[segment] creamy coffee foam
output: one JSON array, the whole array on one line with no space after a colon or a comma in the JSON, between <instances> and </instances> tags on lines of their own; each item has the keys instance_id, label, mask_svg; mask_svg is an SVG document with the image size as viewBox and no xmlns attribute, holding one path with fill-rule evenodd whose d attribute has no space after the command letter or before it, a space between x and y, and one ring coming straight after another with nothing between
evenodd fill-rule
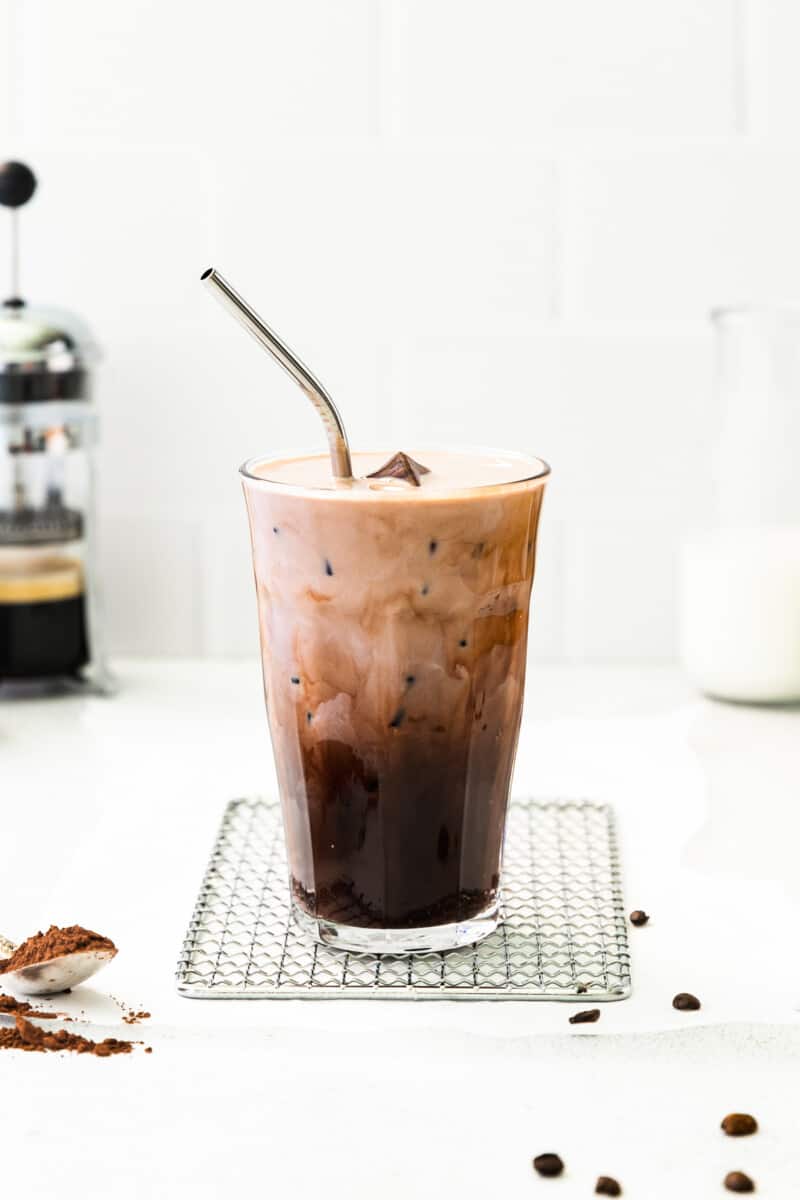
<instances>
[{"instance_id":1,"label":"creamy coffee foam","mask_svg":"<svg viewBox=\"0 0 800 1200\"><path fill-rule=\"evenodd\" d=\"M443 451L412 450L408 452L412 459L428 468L428 473L420 476L419 487L397 478L367 478L381 468L391 456L391 451L353 453L352 459L355 478L352 484L335 483L331 474L330 459L327 454L312 454L289 458L255 461L248 464L249 473L266 481L305 489L328 490L344 497L386 494L412 497L416 493L422 496L512 484L547 474L546 464L532 456L499 452Z\"/></svg>"}]
</instances>

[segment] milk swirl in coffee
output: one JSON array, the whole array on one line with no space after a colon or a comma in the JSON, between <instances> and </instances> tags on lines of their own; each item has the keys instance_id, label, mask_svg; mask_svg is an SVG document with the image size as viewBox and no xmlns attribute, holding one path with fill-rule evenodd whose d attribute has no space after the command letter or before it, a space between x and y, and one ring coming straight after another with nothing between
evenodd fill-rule
<instances>
[{"instance_id":1,"label":"milk swirl in coffee","mask_svg":"<svg viewBox=\"0 0 800 1200\"><path fill-rule=\"evenodd\" d=\"M284 813L294 903L310 918L339 930L412 930L461 924L469 941L496 917L504 820L519 728L525 669L529 600L534 570L537 527L547 468L538 458L490 452L433 452L411 449L415 480L393 470L370 478L391 456L387 453L353 455L354 482L333 482L327 455L312 455L248 463L244 477L254 556L267 705Z\"/></svg>"}]
</instances>

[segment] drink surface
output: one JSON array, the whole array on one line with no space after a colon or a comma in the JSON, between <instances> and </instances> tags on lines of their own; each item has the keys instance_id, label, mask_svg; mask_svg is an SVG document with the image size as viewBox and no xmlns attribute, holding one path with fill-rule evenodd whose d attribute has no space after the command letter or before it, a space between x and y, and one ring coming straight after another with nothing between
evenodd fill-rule
<instances>
[{"instance_id":1,"label":"drink surface","mask_svg":"<svg viewBox=\"0 0 800 1200\"><path fill-rule=\"evenodd\" d=\"M545 464L537 458L520 454L486 451L471 451L411 450L410 457L428 470L419 476L419 488L397 478L369 478L371 474L379 470L392 456L386 452L357 452L352 455L354 482L342 485L334 483L329 456L325 454L313 454L270 460L257 461L251 465L252 473L266 481L306 489L327 491L342 497L367 498L382 494L401 495L408 500L466 490L502 486L541 476L546 470Z\"/></svg>"},{"instance_id":2,"label":"drink surface","mask_svg":"<svg viewBox=\"0 0 800 1200\"><path fill-rule=\"evenodd\" d=\"M296 900L310 915L345 924L382 928L422 927L471 919L496 904L505 811L516 748L524 684L529 600L546 466L533 457L419 452L411 456L429 469L418 486L393 478L334 485L327 455L256 464L259 482L245 475L245 491L251 526L267 704L285 821L290 870ZM358 475L383 466L389 454L353 455Z\"/></svg>"}]
</instances>

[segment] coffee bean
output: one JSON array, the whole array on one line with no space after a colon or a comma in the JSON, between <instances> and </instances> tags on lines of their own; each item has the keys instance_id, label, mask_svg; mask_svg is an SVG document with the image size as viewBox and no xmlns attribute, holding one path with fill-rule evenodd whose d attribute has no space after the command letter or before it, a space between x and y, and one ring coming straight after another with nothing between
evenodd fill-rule
<instances>
[{"instance_id":1,"label":"coffee bean","mask_svg":"<svg viewBox=\"0 0 800 1200\"><path fill-rule=\"evenodd\" d=\"M622 1190L618 1181L611 1177L599 1176L595 1188L595 1194L614 1197L618 1197L622 1195Z\"/></svg>"},{"instance_id":2,"label":"coffee bean","mask_svg":"<svg viewBox=\"0 0 800 1200\"><path fill-rule=\"evenodd\" d=\"M533 1167L541 1176L548 1177L555 1177L560 1175L564 1169L564 1163L558 1155L553 1153L546 1153L538 1156L533 1159Z\"/></svg>"},{"instance_id":3,"label":"coffee bean","mask_svg":"<svg viewBox=\"0 0 800 1200\"><path fill-rule=\"evenodd\" d=\"M701 1004L697 997L689 993L679 993L673 998L672 1005L676 1010L683 1011L695 1011L701 1009Z\"/></svg>"},{"instance_id":4,"label":"coffee bean","mask_svg":"<svg viewBox=\"0 0 800 1200\"><path fill-rule=\"evenodd\" d=\"M731 1113L724 1117L721 1123L721 1128L728 1136L737 1137L750 1135L756 1132L758 1128L757 1120L750 1114L738 1113Z\"/></svg>"},{"instance_id":5,"label":"coffee bean","mask_svg":"<svg viewBox=\"0 0 800 1200\"><path fill-rule=\"evenodd\" d=\"M755 1185L751 1178L742 1172L736 1171L727 1174L724 1180L724 1187L731 1192L742 1193L751 1193L755 1191Z\"/></svg>"},{"instance_id":6,"label":"coffee bean","mask_svg":"<svg viewBox=\"0 0 800 1200\"><path fill-rule=\"evenodd\" d=\"M631 924L638 927L643 926L649 921L649 915L642 910L635 910L631 912L629 917Z\"/></svg>"},{"instance_id":7,"label":"coffee bean","mask_svg":"<svg viewBox=\"0 0 800 1200\"><path fill-rule=\"evenodd\" d=\"M595 1008L578 1012L569 1017L569 1024L593 1023L599 1020L600 1016L600 1010Z\"/></svg>"}]
</instances>

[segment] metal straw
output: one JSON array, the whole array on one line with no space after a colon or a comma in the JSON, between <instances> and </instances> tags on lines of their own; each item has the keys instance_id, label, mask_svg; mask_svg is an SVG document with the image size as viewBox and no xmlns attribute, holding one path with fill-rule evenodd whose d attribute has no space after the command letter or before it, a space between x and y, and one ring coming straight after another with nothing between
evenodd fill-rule
<instances>
[{"instance_id":1,"label":"metal straw","mask_svg":"<svg viewBox=\"0 0 800 1200\"><path fill-rule=\"evenodd\" d=\"M221 303L239 322L272 356L294 380L311 401L322 419L328 440L334 477L343 480L352 480L351 458L346 434L341 418L331 397L322 385L275 332L271 330L253 309L235 290L215 268L209 268L201 275L201 280L216 296Z\"/></svg>"}]
</instances>

